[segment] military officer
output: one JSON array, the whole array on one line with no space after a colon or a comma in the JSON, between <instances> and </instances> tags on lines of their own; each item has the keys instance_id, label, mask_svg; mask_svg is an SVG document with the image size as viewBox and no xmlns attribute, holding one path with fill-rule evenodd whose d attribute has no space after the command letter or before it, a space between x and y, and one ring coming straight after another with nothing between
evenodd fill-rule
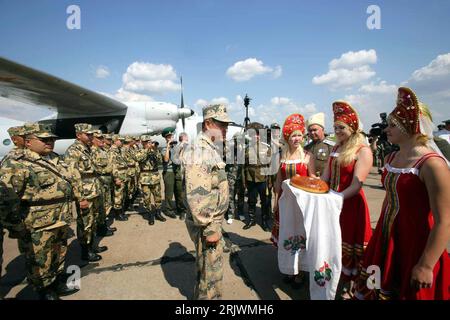
<instances>
[{"instance_id":1,"label":"military officer","mask_svg":"<svg viewBox=\"0 0 450 320\"><path fill-rule=\"evenodd\" d=\"M179 216L180 220L185 220L186 210L187 210L185 206L184 201L185 196L183 187L184 173L183 167L181 165L181 158L184 152L189 144L189 138L187 133L183 132L179 134L178 140L178 144L172 149L171 155L172 159L175 178L174 192L176 205L176 211Z\"/></svg>"},{"instance_id":2,"label":"military officer","mask_svg":"<svg viewBox=\"0 0 450 320\"><path fill-rule=\"evenodd\" d=\"M177 142L173 140L174 134L174 130L170 128L167 128L162 131L162 135L166 141L166 146L162 148L161 152L163 157L163 177L165 196L165 203L164 214L171 218L176 218L176 210L172 201L174 196L175 184L175 175L173 162L172 157L173 150Z\"/></svg>"},{"instance_id":3,"label":"military officer","mask_svg":"<svg viewBox=\"0 0 450 320\"><path fill-rule=\"evenodd\" d=\"M113 143L110 150L111 157L113 184L114 189L113 206L115 214L116 219L120 221L124 221L129 220L125 213L125 199L128 193L127 189L128 187L128 182L129 178L127 173L128 171L128 165L126 160L124 157L121 149L124 141L124 137L117 134L112 137Z\"/></svg>"},{"instance_id":4,"label":"military officer","mask_svg":"<svg viewBox=\"0 0 450 320\"><path fill-rule=\"evenodd\" d=\"M309 138L313 141L304 147L305 151L309 152L313 155L314 163L316 170L315 174L320 177L323 172L326 165L332 149L335 144L335 142L325 138L325 134L324 129L325 126L324 121L324 113L319 113L311 116L308 120L308 127L307 127Z\"/></svg>"},{"instance_id":5,"label":"military officer","mask_svg":"<svg viewBox=\"0 0 450 320\"><path fill-rule=\"evenodd\" d=\"M102 237L113 236L113 229L108 227L107 224L106 219L112 208L112 169L110 163L110 157L108 153L104 148L104 136L101 130L94 130L91 150L92 154L92 159L97 173L103 189L102 196L102 204L97 220L97 235Z\"/></svg>"},{"instance_id":6,"label":"military officer","mask_svg":"<svg viewBox=\"0 0 450 320\"><path fill-rule=\"evenodd\" d=\"M261 208L261 226L264 231L269 231L268 222L270 218L269 209L267 205L267 181L270 177L269 173L271 157L271 151L270 146L260 140L260 135L263 131L264 127L261 123L254 122L249 124L248 130L251 140L249 145L245 153L245 165L243 169L243 174L242 178L245 186L248 190L248 217L243 229L248 229L257 224L256 223L255 217L256 209L257 197L259 193Z\"/></svg>"},{"instance_id":7,"label":"military officer","mask_svg":"<svg viewBox=\"0 0 450 320\"><path fill-rule=\"evenodd\" d=\"M161 207L161 178L157 167L162 164L162 156L154 144L153 144L149 135L143 135L141 139L143 147L146 152L145 157L140 163L140 178L139 180L141 189L143 196L144 206L149 213L149 224L153 226L155 217L160 221L166 221L166 219L162 216L160 211ZM153 211L151 200L152 195L153 199L154 210Z\"/></svg>"},{"instance_id":8,"label":"military officer","mask_svg":"<svg viewBox=\"0 0 450 320\"><path fill-rule=\"evenodd\" d=\"M189 146L183 155L182 162L185 172L185 184L187 215L185 220L191 238L195 244L196 252L196 263L197 281L194 295L194 299L221 299L222 295L223 263L222 255L223 251L222 222L228 207L229 193L225 165L221 151L228 125L231 121L227 114L226 107L222 105L210 105L203 108L203 128L193 144Z\"/></svg>"},{"instance_id":9,"label":"military officer","mask_svg":"<svg viewBox=\"0 0 450 320\"><path fill-rule=\"evenodd\" d=\"M106 246L100 247L94 247L94 239L96 228L96 221L101 209L102 203L102 187L96 171L92 156L91 145L92 147L93 132L92 125L85 123L78 123L74 125L76 133L76 140L66 151L65 156L65 160L69 165L73 175L79 178L72 181L77 205L77 235L81 248L81 258L90 262L94 262L102 259L98 253L108 250Z\"/></svg>"},{"instance_id":10,"label":"military officer","mask_svg":"<svg viewBox=\"0 0 450 320\"><path fill-rule=\"evenodd\" d=\"M64 267L69 227L72 218L71 211L71 204L73 193L67 169L52 152L54 145L55 137L45 125L31 124L26 127L25 148L21 156L15 161L7 162L2 168L1 181L8 187L13 189L20 200L19 212L18 216L22 217L21 222L15 221L23 225L25 241L28 245L26 253L27 280L38 293L41 299L56 300L61 295L69 295L79 290L75 288L69 288L66 283L67 277L64 276Z\"/></svg>"}]
</instances>

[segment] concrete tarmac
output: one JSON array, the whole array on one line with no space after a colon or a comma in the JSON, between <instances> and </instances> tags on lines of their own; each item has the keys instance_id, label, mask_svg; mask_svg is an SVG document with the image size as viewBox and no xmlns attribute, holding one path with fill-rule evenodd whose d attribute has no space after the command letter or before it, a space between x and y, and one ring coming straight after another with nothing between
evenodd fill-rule
<instances>
[{"instance_id":1,"label":"concrete tarmac","mask_svg":"<svg viewBox=\"0 0 450 320\"><path fill-rule=\"evenodd\" d=\"M129 220L124 222L116 221L112 225L118 229L113 236L101 239L100 244L108 246L109 250L101 254L103 260L81 267L81 290L75 294L61 298L67 300L103 300L107 299L128 300L184 300L192 298L195 284L195 253L193 244L188 235L184 221L168 218L166 222L156 221L153 226L148 225L147 217L139 207L136 211L128 212ZM308 299L307 283L300 289L294 289L283 281L277 265L277 251L270 241L270 232L264 232L258 224L247 231L242 229L244 223L235 219L230 225L224 221L223 226L227 236L232 243L231 252L224 254L224 292L223 299L244 300L291 300ZM25 263L24 257L19 254L16 240L9 238L5 233L3 270L0 285L0 298L33 300L37 299L37 295L26 282ZM370 208L372 228L376 226L385 192L381 188L380 177L374 167L366 182L364 188ZM66 266L82 264L79 245L74 233L70 238ZM73 223L72 230L77 229Z\"/></svg>"}]
</instances>

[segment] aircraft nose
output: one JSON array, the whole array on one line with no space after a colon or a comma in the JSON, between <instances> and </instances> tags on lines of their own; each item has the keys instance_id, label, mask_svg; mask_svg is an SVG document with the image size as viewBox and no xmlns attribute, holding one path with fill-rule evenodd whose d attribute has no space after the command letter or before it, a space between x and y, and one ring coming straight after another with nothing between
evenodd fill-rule
<instances>
[{"instance_id":1,"label":"aircraft nose","mask_svg":"<svg viewBox=\"0 0 450 320\"><path fill-rule=\"evenodd\" d=\"M178 110L179 114L179 117L182 118L187 118L193 115L194 113L194 111L190 109L186 108L182 108Z\"/></svg>"}]
</instances>

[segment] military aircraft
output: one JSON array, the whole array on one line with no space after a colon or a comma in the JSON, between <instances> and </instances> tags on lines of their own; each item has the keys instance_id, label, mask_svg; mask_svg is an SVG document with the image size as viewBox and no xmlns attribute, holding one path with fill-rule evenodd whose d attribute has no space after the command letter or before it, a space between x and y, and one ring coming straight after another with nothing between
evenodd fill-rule
<instances>
[{"instance_id":1,"label":"military aircraft","mask_svg":"<svg viewBox=\"0 0 450 320\"><path fill-rule=\"evenodd\" d=\"M0 56L0 93L1 97L26 103L35 106L48 108L55 111L55 115L38 120L40 122L50 124L54 133L61 139L56 142L55 150L59 153L64 153L66 147L70 145L75 137L74 124L81 122L91 123L94 127L108 133L117 133L127 135L134 135L147 134L156 135L166 128L175 128L180 119L184 128L184 120L194 114L193 110L184 107L183 100L180 109L173 103L149 101L141 102L122 103L105 95L92 91L43 72L31 68L4 58ZM11 126L19 125L24 122L11 120L7 125L3 125L0 129L0 160L12 146L6 129Z\"/></svg>"}]
</instances>

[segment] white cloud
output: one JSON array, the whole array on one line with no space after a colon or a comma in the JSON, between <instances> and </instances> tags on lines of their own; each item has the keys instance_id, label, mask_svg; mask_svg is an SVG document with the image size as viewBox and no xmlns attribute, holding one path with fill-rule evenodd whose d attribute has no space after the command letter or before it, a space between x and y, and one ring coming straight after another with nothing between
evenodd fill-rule
<instances>
[{"instance_id":1,"label":"white cloud","mask_svg":"<svg viewBox=\"0 0 450 320\"><path fill-rule=\"evenodd\" d=\"M215 98L211 100L210 104L220 104L229 105L229 100L227 98L223 97L218 97L220 98Z\"/></svg>"},{"instance_id":2,"label":"white cloud","mask_svg":"<svg viewBox=\"0 0 450 320\"><path fill-rule=\"evenodd\" d=\"M130 102L147 101L154 101L154 99L150 96L136 93L120 88L114 96L113 98L115 98L124 103Z\"/></svg>"},{"instance_id":3,"label":"white cloud","mask_svg":"<svg viewBox=\"0 0 450 320\"><path fill-rule=\"evenodd\" d=\"M108 67L104 66L98 66L95 73L96 78L102 78L100 79L107 78L110 74L110 72Z\"/></svg>"},{"instance_id":4,"label":"white cloud","mask_svg":"<svg viewBox=\"0 0 450 320\"><path fill-rule=\"evenodd\" d=\"M450 53L440 55L435 59L431 61L428 65L417 70L413 72L412 76L412 80L417 81L423 81L432 79L440 77L444 77L450 75Z\"/></svg>"},{"instance_id":5,"label":"white cloud","mask_svg":"<svg viewBox=\"0 0 450 320\"><path fill-rule=\"evenodd\" d=\"M376 52L373 48L369 50L361 50L357 52L350 51L341 55L340 59L333 59L329 64L329 69L349 69L370 64L375 64L377 61L377 57Z\"/></svg>"},{"instance_id":6,"label":"white cloud","mask_svg":"<svg viewBox=\"0 0 450 320\"><path fill-rule=\"evenodd\" d=\"M432 112L434 122L438 123L449 118L450 94L450 53L439 55L429 63L429 64L414 71L409 79L401 84L404 86L408 86L414 90L420 100L428 105Z\"/></svg>"},{"instance_id":7,"label":"white cloud","mask_svg":"<svg viewBox=\"0 0 450 320\"><path fill-rule=\"evenodd\" d=\"M234 63L234 65L228 68L226 72L227 76L234 80L238 82L247 81L251 79L256 76L266 74L272 74L273 77L276 78L280 77L282 73L282 69L281 66L277 66L274 70L271 66L265 66L263 62L254 58L248 58L248 59Z\"/></svg>"},{"instance_id":8,"label":"white cloud","mask_svg":"<svg viewBox=\"0 0 450 320\"><path fill-rule=\"evenodd\" d=\"M398 87L395 85L388 85L385 81L381 81L377 84L372 82L372 83L364 85L360 87L359 91L363 93L372 93L389 94L396 93Z\"/></svg>"},{"instance_id":9,"label":"white cloud","mask_svg":"<svg viewBox=\"0 0 450 320\"><path fill-rule=\"evenodd\" d=\"M375 64L377 61L376 51L372 49L370 50L363 50L356 52L350 51L341 55L340 59L333 59L329 64L329 69L327 73L313 77L312 83L318 85L328 85L333 90L341 88L349 89L356 85L363 83L377 74L368 64Z\"/></svg>"},{"instance_id":10,"label":"white cloud","mask_svg":"<svg viewBox=\"0 0 450 320\"><path fill-rule=\"evenodd\" d=\"M174 82L177 77L175 70L171 65L144 63L146 62L134 62L128 67L126 72L122 77L123 84L122 88L127 91L143 94L160 95L169 92L174 92L179 91L181 87L180 84Z\"/></svg>"}]
</instances>

